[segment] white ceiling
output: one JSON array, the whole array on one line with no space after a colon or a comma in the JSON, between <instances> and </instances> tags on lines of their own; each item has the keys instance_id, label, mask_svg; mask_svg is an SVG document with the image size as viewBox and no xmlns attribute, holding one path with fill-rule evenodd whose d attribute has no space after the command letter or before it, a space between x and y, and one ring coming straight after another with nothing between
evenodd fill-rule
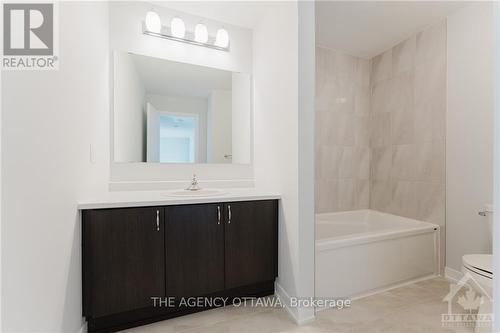
<instances>
[{"instance_id":1,"label":"white ceiling","mask_svg":"<svg viewBox=\"0 0 500 333\"><path fill-rule=\"evenodd\" d=\"M225 23L241 27L252 29L257 26L260 19L269 8L271 4L267 1L154 1L153 4L167 7L179 11Z\"/></svg>"},{"instance_id":2,"label":"white ceiling","mask_svg":"<svg viewBox=\"0 0 500 333\"><path fill-rule=\"evenodd\" d=\"M231 91L232 81L232 72L206 67L182 63L151 57L133 54L129 54L133 61L136 69L148 94L153 94L173 96L179 96L207 98L213 90L222 90Z\"/></svg>"},{"instance_id":3,"label":"white ceiling","mask_svg":"<svg viewBox=\"0 0 500 333\"><path fill-rule=\"evenodd\" d=\"M316 1L316 44L341 51L356 56L369 59L383 52L406 38L430 25L443 19L455 10L468 4L468 2L448 1Z\"/></svg>"}]
</instances>

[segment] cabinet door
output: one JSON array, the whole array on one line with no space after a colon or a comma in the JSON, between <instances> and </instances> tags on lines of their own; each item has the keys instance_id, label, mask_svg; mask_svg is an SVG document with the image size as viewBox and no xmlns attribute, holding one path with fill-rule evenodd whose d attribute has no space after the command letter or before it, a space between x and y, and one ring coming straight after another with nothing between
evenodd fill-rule
<instances>
[{"instance_id":1,"label":"cabinet door","mask_svg":"<svg viewBox=\"0 0 500 333\"><path fill-rule=\"evenodd\" d=\"M151 208L135 208L92 210L83 212L83 238L84 302L84 313L94 318L126 311L150 307L152 303L151 296L165 296L165 280L164 233L160 209Z\"/></svg>"},{"instance_id":2,"label":"cabinet door","mask_svg":"<svg viewBox=\"0 0 500 333\"><path fill-rule=\"evenodd\" d=\"M225 281L227 289L261 282L274 280L277 275L277 200L267 201L238 202L224 204L225 218Z\"/></svg>"},{"instance_id":3,"label":"cabinet door","mask_svg":"<svg viewBox=\"0 0 500 333\"><path fill-rule=\"evenodd\" d=\"M166 258L167 276L166 281L167 295L179 297L201 296L224 289L224 228L222 218L222 206L215 204L202 204L198 205L187 205L166 207Z\"/></svg>"}]
</instances>

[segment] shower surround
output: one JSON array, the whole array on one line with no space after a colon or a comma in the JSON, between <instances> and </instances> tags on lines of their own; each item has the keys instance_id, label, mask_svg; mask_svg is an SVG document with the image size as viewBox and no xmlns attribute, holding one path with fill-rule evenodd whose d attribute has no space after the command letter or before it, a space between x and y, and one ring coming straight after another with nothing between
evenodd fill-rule
<instances>
[{"instance_id":1,"label":"shower surround","mask_svg":"<svg viewBox=\"0 0 500 333\"><path fill-rule=\"evenodd\" d=\"M334 50L317 47L316 52L316 212L321 213L368 208L441 225L441 238L444 242L445 207L446 59L446 22L443 21L403 41L379 55L369 60L353 57Z\"/></svg>"},{"instance_id":2,"label":"shower surround","mask_svg":"<svg viewBox=\"0 0 500 333\"><path fill-rule=\"evenodd\" d=\"M317 47L316 52L316 136L315 140L316 152L316 212L319 213L369 208L370 182L370 137L369 133L370 117L370 74L371 68L369 60L360 59L334 51Z\"/></svg>"}]
</instances>

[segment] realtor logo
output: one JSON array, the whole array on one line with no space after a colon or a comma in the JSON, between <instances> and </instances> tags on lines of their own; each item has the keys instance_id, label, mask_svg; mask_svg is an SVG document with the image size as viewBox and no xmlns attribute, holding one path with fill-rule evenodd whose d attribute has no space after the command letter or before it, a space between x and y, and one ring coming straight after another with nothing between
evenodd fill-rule
<instances>
[{"instance_id":1,"label":"realtor logo","mask_svg":"<svg viewBox=\"0 0 500 333\"><path fill-rule=\"evenodd\" d=\"M53 4L4 4L4 11L3 15L4 23L4 55L53 55L53 33L54 29L53 20Z\"/></svg>"},{"instance_id":2,"label":"realtor logo","mask_svg":"<svg viewBox=\"0 0 500 333\"><path fill-rule=\"evenodd\" d=\"M3 69L34 70L44 70L57 69L56 36L55 3L3 3L3 54L2 65Z\"/></svg>"}]
</instances>

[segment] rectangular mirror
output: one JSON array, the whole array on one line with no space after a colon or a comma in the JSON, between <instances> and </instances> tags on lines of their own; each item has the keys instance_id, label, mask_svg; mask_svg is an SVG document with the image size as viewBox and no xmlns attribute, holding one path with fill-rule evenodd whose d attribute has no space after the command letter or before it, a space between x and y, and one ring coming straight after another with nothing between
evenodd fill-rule
<instances>
[{"instance_id":1,"label":"rectangular mirror","mask_svg":"<svg viewBox=\"0 0 500 333\"><path fill-rule=\"evenodd\" d=\"M113 153L115 162L180 163L228 163L247 164L251 163L251 78L249 74L233 72L123 52L114 52L113 123Z\"/></svg>"}]
</instances>

